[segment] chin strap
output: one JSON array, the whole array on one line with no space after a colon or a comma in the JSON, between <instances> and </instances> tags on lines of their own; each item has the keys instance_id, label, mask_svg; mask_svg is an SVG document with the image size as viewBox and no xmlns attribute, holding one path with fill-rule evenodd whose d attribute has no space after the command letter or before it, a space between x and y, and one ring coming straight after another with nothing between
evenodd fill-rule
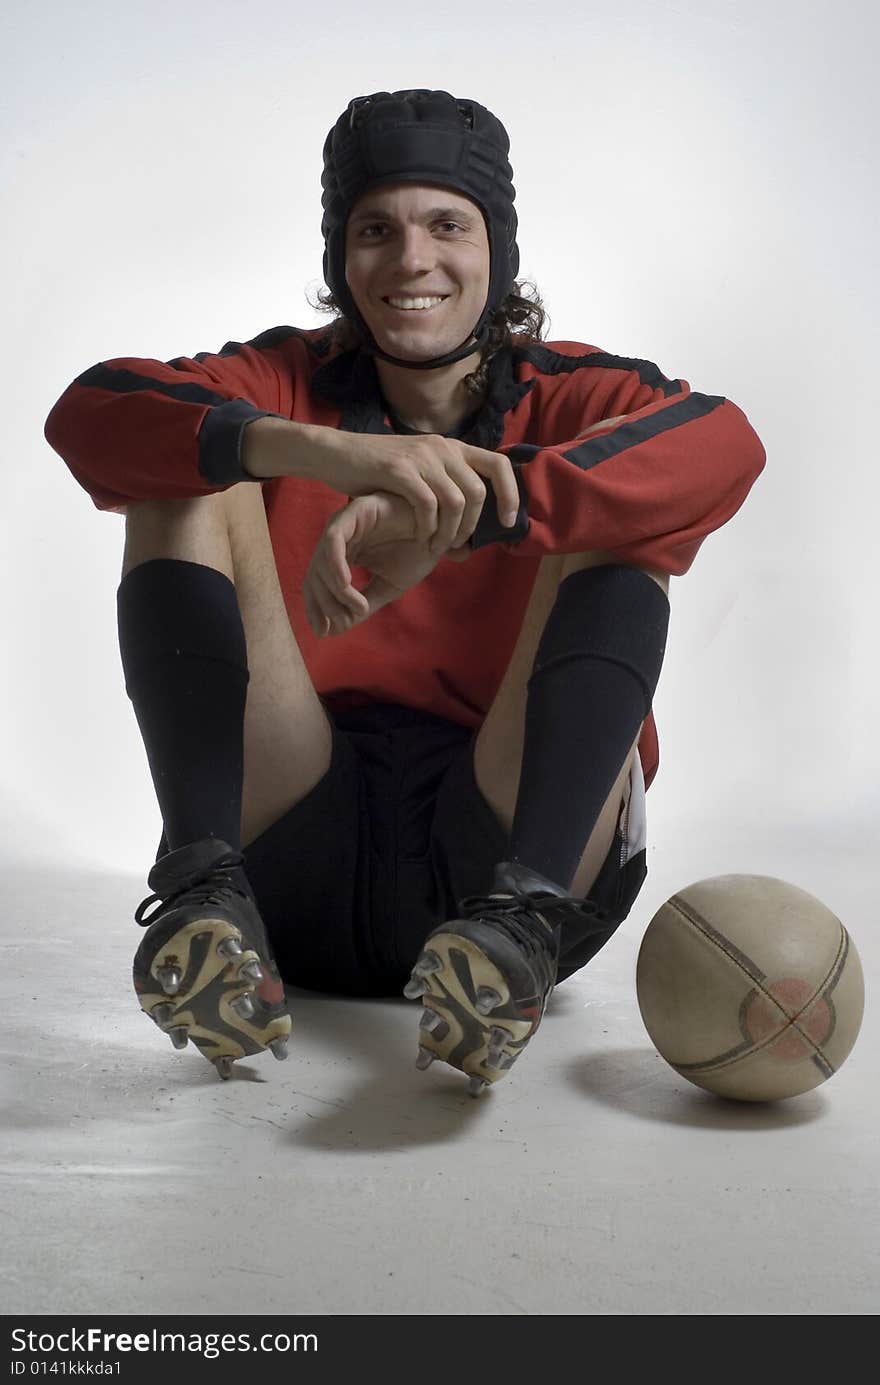
<instances>
[{"instance_id":1,"label":"chin strap","mask_svg":"<svg viewBox=\"0 0 880 1385\"><path fill-rule=\"evenodd\" d=\"M490 328L488 321L482 323L458 347L444 355L423 361L413 361L395 357L381 350L359 313L356 319L362 339L361 349L368 354L403 368L420 370L435 369L457 362L481 349L488 339Z\"/></svg>"}]
</instances>

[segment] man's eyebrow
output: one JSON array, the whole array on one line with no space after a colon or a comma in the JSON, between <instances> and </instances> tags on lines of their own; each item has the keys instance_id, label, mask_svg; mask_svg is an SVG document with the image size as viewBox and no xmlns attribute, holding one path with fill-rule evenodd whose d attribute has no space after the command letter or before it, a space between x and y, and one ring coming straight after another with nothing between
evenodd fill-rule
<instances>
[{"instance_id":1,"label":"man's eyebrow","mask_svg":"<svg viewBox=\"0 0 880 1385\"><path fill-rule=\"evenodd\" d=\"M465 209L450 207L436 207L429 210L422 219L426 221L441 219L451 219L463 221L472 224L473 214ZM352 222L371 221L394 221L394 217L382 208L371 208L357 212L350 218Z\"/></svg>"}]
</instances>

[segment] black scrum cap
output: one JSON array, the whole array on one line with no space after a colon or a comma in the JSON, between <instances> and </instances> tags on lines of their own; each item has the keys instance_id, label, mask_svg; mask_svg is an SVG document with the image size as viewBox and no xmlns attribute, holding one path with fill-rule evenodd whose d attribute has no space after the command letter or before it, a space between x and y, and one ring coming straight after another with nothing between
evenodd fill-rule
<instances>
[{"instance_id":1,"label":"black scrum cap","mask_svg":"<svg viewBox=\"0 0 880 1385\"><path fill-rule=\"evenodd\" d=\"M357 324L365 351L410 368L436 368L472 354L487 338L491 315L500 307L512 287L519 267L512 172L508 159L509 139L502 123L480 103L455 98L446 92L414 89L354 98L326 138L324 150L322 234L326 243L323 264L325 280L347 317ZM428 361L410 362L386 355L379 348L358 311L345 278L345 226L354 203L365 190L378 184L399 181L438 183L459 191L481 206L487 227L491 259L489 291L482 315L464 344L446 355Z\"/></svg>"}]
</instances>

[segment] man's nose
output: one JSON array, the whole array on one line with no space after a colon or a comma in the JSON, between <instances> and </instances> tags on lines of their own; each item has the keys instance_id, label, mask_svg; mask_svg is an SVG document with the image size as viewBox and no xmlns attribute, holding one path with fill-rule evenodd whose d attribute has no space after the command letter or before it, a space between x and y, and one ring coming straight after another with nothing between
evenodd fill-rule
<instances>
[{"instance_id":1,"label":"man's nose","mask_svg":"<svg viewBox=\"0 0 880 1385\"><path fill-rule=\"evenodd\" d=\"M400 234L396 248L401 267L408 272L430 268L434 262L436 251L436 246L429 232L424 228L409 225Z\"/></svg>"}]
</instances>

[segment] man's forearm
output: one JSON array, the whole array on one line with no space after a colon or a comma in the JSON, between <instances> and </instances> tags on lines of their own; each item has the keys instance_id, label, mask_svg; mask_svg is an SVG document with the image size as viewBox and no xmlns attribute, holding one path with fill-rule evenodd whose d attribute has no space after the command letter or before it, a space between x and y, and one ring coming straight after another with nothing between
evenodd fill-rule
<instances>
[{"instance_id":1,"label":"man's forearm","mask_svg":"<svg viewBox=\"0 0 880 1385\"><path fill-rule=\"evenodd\" d=\"M285 476L314 477L320 475L320 454L333 440L336 430L319 425L305 424L272 416L263 416L245 426L242 439L241 460L243 468L257 480Z\"/></svg>"}]
</instances>

